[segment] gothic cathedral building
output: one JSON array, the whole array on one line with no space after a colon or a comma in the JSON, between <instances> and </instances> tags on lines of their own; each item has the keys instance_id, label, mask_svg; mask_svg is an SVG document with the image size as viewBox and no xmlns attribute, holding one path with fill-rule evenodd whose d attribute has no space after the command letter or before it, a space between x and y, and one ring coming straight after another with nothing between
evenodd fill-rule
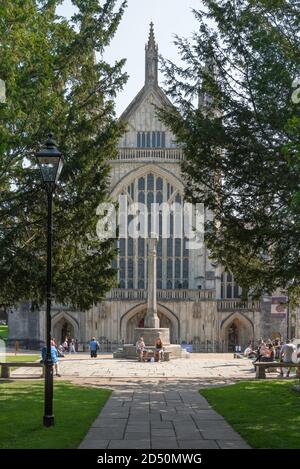
<instances>
[{"instance_id":1,"label":"gothic cathedral building","mask_svg":"<svg viewBox=\"0 0 300 469\"><path fill-rule=\"evenodd\" d=\"M160 326L170 328L171 344L192 344L194 351L209 352L231 352L237 344L243 347L250 341L257 341L260 337L285 336L286 319L282 312L272 309L272 299L267 297L259 301L242 301L240 297L241 292L231 273L212 263L205 245L192 249L187 249L187 240L184 236L178 237L175 232L175 213L171 212L168 238L162 235L162 213L158 215L157 272L157 303ZM176 145L174 136L157 117L156 107L172 105L158 83L158 47L155 41L154 31L151 23L149 38L145 50L145 84L120 117L127 123L127 130L120 142L117 157L111 161L111 196L115 200L124 195L129 204L144 204L149 210L153 203L170 205L174 204L183 205L184 183L180 164L184 156L182 149ZM115 262L118 272L118 287L109 292L106 299L88 311L74 311L59 305L53 306L52 333L59 344L67 335L78 340L78 350L85 350L91 337L95 335L101 344L109 344L112 351L122 344L133 343L134 328L143 326L147 305L147 239L150 235L151 215L149 211L146 236L135 238L129 236L118 239L119 255ZM45 337L45 312L31 309L29 304L24 304L9 314L9 336L11 344L18 339L24 346L39 347ZM129 214L128 221L134 216Z\"/></svg>"}]
</instances>

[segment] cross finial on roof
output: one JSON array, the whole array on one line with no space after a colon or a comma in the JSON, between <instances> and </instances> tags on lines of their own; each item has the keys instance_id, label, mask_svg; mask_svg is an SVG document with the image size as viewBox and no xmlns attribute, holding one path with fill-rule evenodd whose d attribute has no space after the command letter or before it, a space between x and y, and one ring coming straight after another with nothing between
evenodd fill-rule
<instances>
[{"instance_id":1,"label":"cross finial on roof","mask_svg":"<svg viewBox=\"0 0 300 469\"><path fill-rule=\"evenodd\" d=\"M148 47L156 47L155 39L154 28L154 24L152 20L150 23L150 30L149 34Z\"/></svg>"}]
</instances>

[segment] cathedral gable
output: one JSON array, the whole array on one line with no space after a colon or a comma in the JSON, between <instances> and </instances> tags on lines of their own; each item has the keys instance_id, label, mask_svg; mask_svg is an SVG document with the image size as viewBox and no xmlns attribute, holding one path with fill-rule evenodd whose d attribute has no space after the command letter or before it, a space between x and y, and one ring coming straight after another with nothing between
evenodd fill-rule
<instances>
[{"instance_id":1,"label":"cathedral gable","mask_svg":"<svg viewBox=\"0 0 300 469\"><path fill-rule=\"evenodd\" d=\"M172 104L158 84L158 47L155 41L153 25L151 22L149 38L145 48L145 82L144 86L127 108L119 118L127 123L127 132L121 140L119 146L126 148L131 148L136 147L141 148L174 146L173 141L173 136L161 121L157 117L157 108L171 106Z\"/></svg>"}]
</instances>

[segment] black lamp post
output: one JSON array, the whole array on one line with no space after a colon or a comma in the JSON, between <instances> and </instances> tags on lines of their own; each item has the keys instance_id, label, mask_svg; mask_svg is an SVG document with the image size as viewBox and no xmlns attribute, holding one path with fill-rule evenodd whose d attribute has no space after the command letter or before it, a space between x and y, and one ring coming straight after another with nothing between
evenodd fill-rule
<instances>
[{"instance_id":1,"label":"black lamp post","mask_svg":"<svg viewBox=\"0 0 300 469\"><path fill-rule=\"evenodd\" d=\"M287 340L291 339L290 338L290 305L289 292L287 289Z\"/></svg>"},{"instance_id":2,"label":"black lamp post","mask_svg":"<svg viewBox=\"0 0 300 469\"><path fill-rule=\"evenodd\" d=\"M61 171L63 166L63 158L61 153L57 148L53 138L52 134L49 134L48 139L42 150L36 153L36 156L44 184L47 193L48 205L47 241L47 292L46 315L46 348L47 350L45 366L45 391L44 414L43 420L44 426L49 427L54 425L53 404L53 364L51 354L51 314L52 280L52 239L53 223L52 208L53 194Z\"/></svg>"}]
</instances>

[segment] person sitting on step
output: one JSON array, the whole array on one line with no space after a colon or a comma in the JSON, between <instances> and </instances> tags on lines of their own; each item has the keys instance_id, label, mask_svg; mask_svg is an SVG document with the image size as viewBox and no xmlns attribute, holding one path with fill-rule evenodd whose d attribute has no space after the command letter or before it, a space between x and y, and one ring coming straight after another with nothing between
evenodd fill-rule
<instances>
[{"instance_id":1,"label":"person sitting on step","mask_svg":"<svg viewBox=\"0 0 300 469\"><path fill-rule=\"evenodd\" d=\"M160 338L161 337L158 337L155 342L155 349L154 351L155 361L162 361L163 357L163 344Z\"/></svg>"},{"instance_id":2,"label":"person sitting on step","mask_svg":"<svg viewBox=\"0 0 300 469\"><path fill-rule=\"evenodd\" d=\"M148 353L149 354L147 350L142 336L137 341L136 346L136 350L138 357L138 361L142 362L143 361L147 361L148 357Z\"/></svg>"}]
</instances>

